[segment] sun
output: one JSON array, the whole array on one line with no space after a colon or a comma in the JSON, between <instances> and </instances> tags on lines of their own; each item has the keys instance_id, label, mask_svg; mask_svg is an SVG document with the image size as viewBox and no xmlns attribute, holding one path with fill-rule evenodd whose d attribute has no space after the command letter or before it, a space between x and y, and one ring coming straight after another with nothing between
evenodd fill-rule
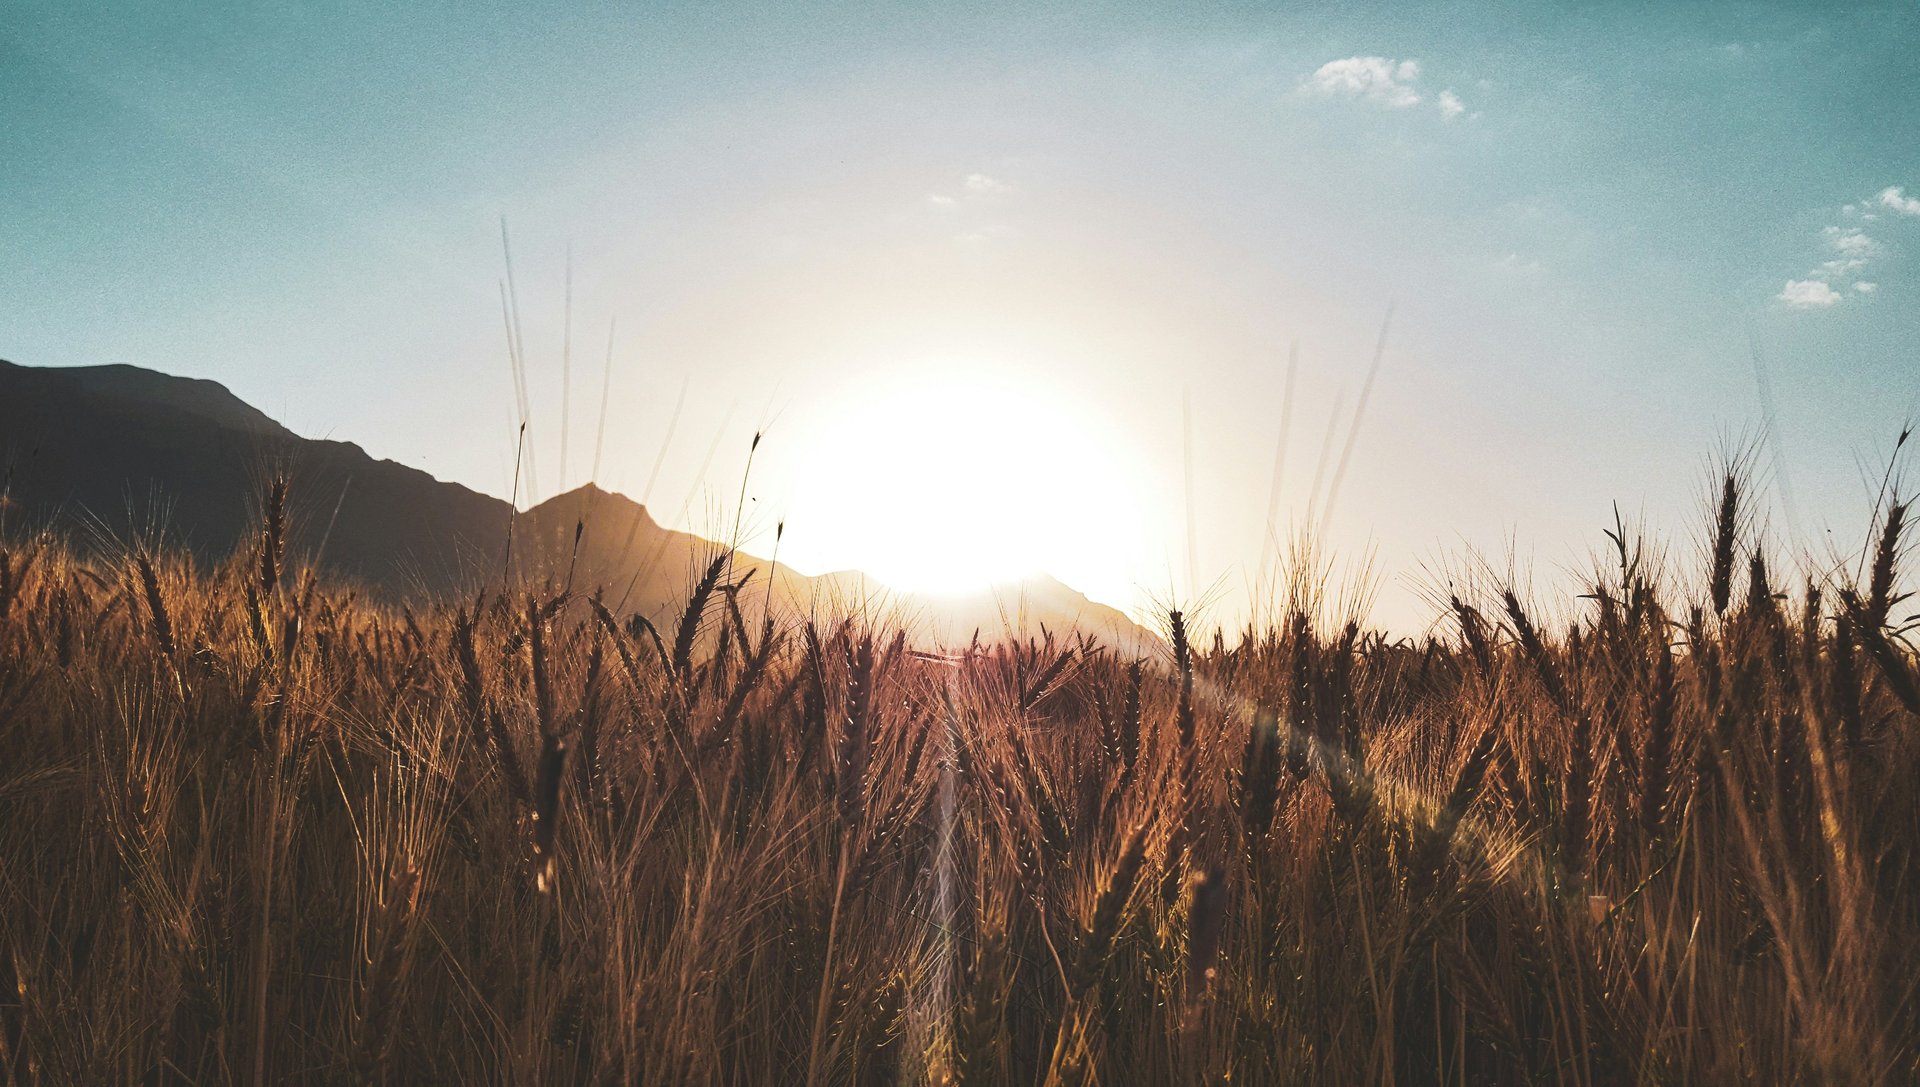
<instances>
[{"instance_id":1,"label":"sun","mask_svg":"<svg viewBox=\"0 0 1920 1087\"><path fill-rule=\"evenodd\" d=\"M1002 585L1044 572L1109 603L1128 593L1138 570L1143 475L1113 427L1071 394L1016 368L970 360L907 367L839 389L797 429L787 519L788 556L801 568L861 570L896 590L955 595Z\"/></svg>"}]
</instances>

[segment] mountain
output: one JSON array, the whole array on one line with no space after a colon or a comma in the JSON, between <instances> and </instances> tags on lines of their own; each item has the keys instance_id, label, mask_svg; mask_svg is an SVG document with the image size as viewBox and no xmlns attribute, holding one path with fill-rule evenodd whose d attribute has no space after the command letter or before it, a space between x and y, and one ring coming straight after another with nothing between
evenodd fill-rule
<instances>
[{"instance_id":1,"label":"mountain","mask_svg":"<svg viewBox=\"0 0 1920 1087\"><path fill-rule=\"evenodd\" d=\"M515 515L508 503L389 460L376 460L355 444L300 437L214 382L176 377L129 366L34 368L0 361L0 468L5 474L0 533L44 525L118 539L158 537L208 563L227 557L257 530L266 481L281 472L289 478L290 536L296 555L394 600L444 600L502 582L568 584L580 592L600 590L611 605L661 621L680 607L693 580L721 549L713 541L663 527L639 503L588 484ZM1146 648L1156 639L1115 609L1096 603L1052 578L1037 578L963 597L929 597L895 592L855 571L808 576L741 552L732 558L731 579L754 575L743 600L767 599L768 586L778 609L831 616L856 610L910 624L926 643L953 644L1015 632L1082 630L1117 645Z\"/></svg>"},{"instance_id":2,"label":"mountain","mask_svg":"<svg viewBox=\"0 0 1920 1087\"><path fill-rule=\"evenodd\" d=\"M734 555L731 577L736 581L752 572L748 600L758 596L771 582L774 596L790 611L834 616L855 609L910 625L930 640L944 644L965 643L977 629L987 641L1007 630L1035 633L1041 624L1056 632L1078 629L1118 646L1144 650L1157 640L1116 609L1093 601L1055 579L1043 576L970 594L931 596L898 592L855 570L808 576L745 553ZM713 541L657 526L643 506L623 496L588 485L545 501L522 515L515 524L516 570L523 576L547 577L562 583L571 575L574 586L605 586L608 600L658 618L683 602L688 585L719 551ZM577 548L574 543L575 528L582 530Z\"/></svg>"}]
</instances>

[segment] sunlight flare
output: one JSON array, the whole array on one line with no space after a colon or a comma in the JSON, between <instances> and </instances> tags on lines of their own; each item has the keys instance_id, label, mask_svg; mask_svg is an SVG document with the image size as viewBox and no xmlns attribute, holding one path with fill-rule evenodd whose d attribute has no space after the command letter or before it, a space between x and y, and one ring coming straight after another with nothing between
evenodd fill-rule
<instances>
[{"instance_id":1,"label":"sunlight flare","mask_svg":"<svg viewBox=\"0 0 1920 1087\"><path fill-rule=\"evenodd\" d=\"M1137 480L1145 477L1108 423L1086 406L1012 368L965 359L908 367L845 389L793 440L787 555L803 568L864 570L894 589L939 593L967 593L1044 571L1102 599L1119 600L1132 591L1143 521Z\"/></svg>"}]
</instances>

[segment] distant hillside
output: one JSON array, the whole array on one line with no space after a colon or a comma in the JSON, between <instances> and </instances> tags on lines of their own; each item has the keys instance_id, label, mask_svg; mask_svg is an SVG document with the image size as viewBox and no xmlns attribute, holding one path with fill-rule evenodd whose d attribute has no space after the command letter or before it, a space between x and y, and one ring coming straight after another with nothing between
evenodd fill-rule
<instances>
[{"instance_id":1,"label":"distant hillside","mask_svg":"<svg viewBox=\"0 0 1920 1087\"><path fill-rule=\"evenodd\" d=\"M33 368L0 361L0 468L8 479L4 527L10 534L48 522L64 530L89 529L123 539L164 528L166 539L207 561L228 556L258 526L258 497L276 469L291 478L293 543L312 562L396 599L441 598L499 581L512 522L514 577L572 583L578 591L602 590L609 602L659 618L679 605L693 577L719 550L713 541L661 527L638 502L587 485L513 516L508 503L391 461L376 460L351 443L301 438L214 382L176 377L133 367ZM1124 645L1147 647L1154 639L1120 613L1046 577L972 596L932 598L895 593L855 571L808 577L742 553L733 560L734 579L757 570L748 598L759 598L770 579L779 605L830 614L861 607L913 622L928 639L950 643L1015 631L1080 629Z\"/></svg>"},{"instance_id":2,"label":"distant hillside","mask_svg":"<svg viewBox=\"0 0 1920 1087\"><path fill-rule=\"evenodd\" d=\"M521 575L547 577L564 582L570 570L575 586L605 586L610 603L626 599L628 608L660 616L683 600L689 580L717 554L717 545L703 538L657 526L644 507L627 498L589 485L550 499L522 515L515 526L517 569ZM855 570L810 577L742 552L732 562L734 580L755 572L748 598L757 598L772 578L775 596L796 611L832 614L857 608L899 619L942 642L967 641L976 629L989 639L1006 628L1034 632L1041 625L1058 632L1077 628L1114 644L1143 647L1154 639L1116 609L1094 602L1053 578L1037 578L975 594L931 597L897 592ZM576 526L583 527L577 554L572 543Z\"/></svg>"}]
</instances>

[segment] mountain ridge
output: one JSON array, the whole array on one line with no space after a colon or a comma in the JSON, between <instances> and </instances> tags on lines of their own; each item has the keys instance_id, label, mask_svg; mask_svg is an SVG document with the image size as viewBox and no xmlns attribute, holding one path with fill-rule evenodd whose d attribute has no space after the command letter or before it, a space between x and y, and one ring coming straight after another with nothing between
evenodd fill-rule
<instances>
[{"instance_id":1,"label":"mountain ridge","mask_svg":"<svg viewBox=\"0 0 1920 1087\"><path fill-rule=\"evenodd\" d=\"M160 534L207 563L239 549L259 522L258 497L276 472L288 474L293 537L315 566L359 581L394 600L447 599L508 577L600 589L613 604L660 620L678 608L693 578L724 545L661 525L642 504L589 482L517 513L509 503L399 462L374 458L353 442L301 437L212 380L180 377L132 366L32 367L0 360L0 463L5 473L0 530L23 518L65 528L77 520L119 538ZM743 551L731 558L733 580L750 576L791 609L812 614L883 613L936 643L967 641L977 629L983 637L1079 629L1143 651L1158 640L1121 613L1048 576L960 595L927 596L897 591L857 570L807 575Z\"/></svg>"}]
</instances>

